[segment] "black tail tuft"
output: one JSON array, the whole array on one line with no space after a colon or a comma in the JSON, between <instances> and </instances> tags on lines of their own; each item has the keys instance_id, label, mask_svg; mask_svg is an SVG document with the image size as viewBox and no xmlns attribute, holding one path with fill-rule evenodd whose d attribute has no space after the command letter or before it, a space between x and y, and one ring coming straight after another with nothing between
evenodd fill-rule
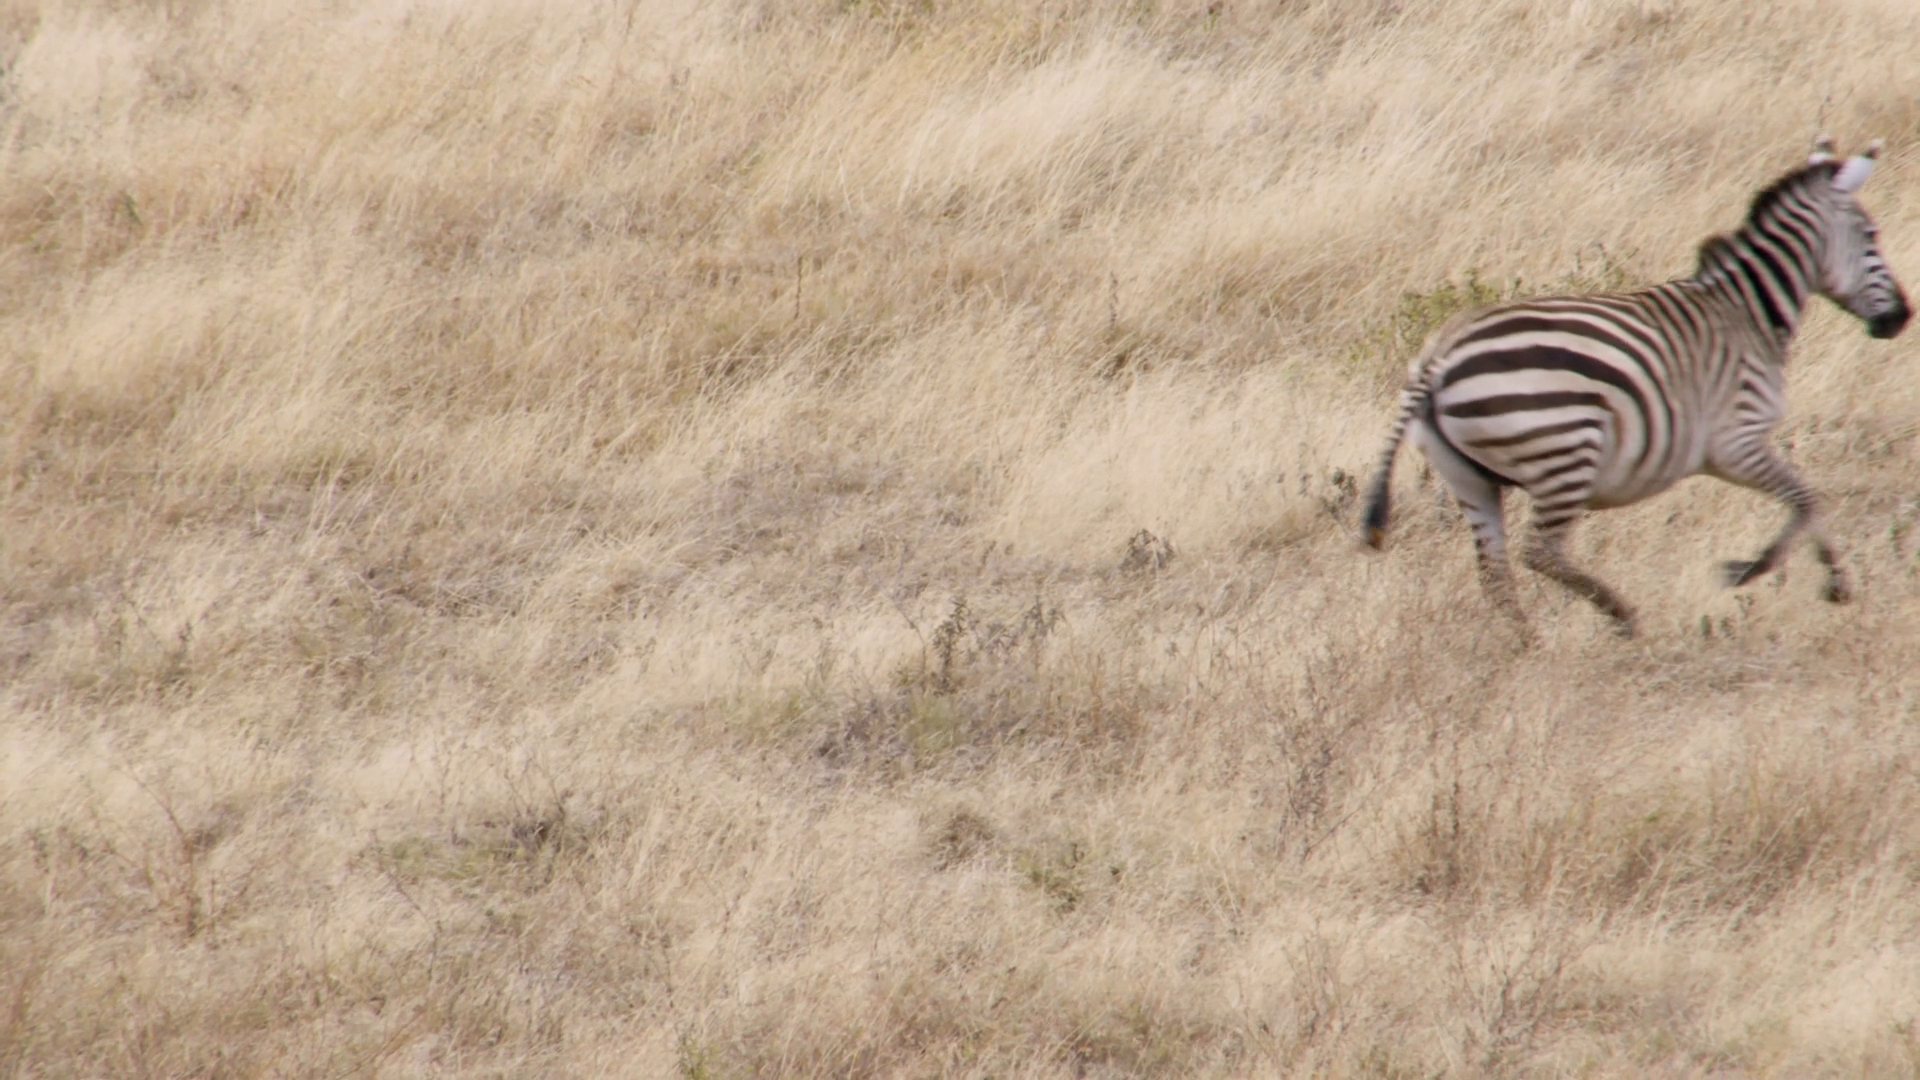
<instances>
[{"instance_id":1,"label":"black tail tuft","mask_svg":"<svg viewBox=\"0 0 1920 1080\"><path fill-rule=\"evenodd\" d=\"M1391 472L1398 449L1411 420L1424 416L1431 411L1431 400L1420 375L1416 374L1405 387L1401 396L1401 406L1380 458L1376 477L1369 491L1368 503L1363 520L1363 541L1376 550L1384 547L1389 520Z\"/></svg>"},{"instance_id":2,"label":"black tail tuft","mask_svg":"<svg viewBox=\"0 0 1920 1080\"><path fill-rule=\"evenodd\" d=\"M1363 521L1363 540L1371 547L1377 550L1383 549L1389 520L1390 498L1389 485L1384 474L1370 493Z\"/></svg>"}]
</instances>

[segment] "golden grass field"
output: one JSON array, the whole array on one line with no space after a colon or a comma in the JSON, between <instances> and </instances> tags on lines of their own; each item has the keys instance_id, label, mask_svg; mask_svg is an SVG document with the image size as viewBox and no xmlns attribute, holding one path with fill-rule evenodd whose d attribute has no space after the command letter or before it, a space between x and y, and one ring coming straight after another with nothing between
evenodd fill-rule
<instances>
[{"instance_id":1,"label":"golden grass field","mask_svg":"<svg viewBox=\"0 0 1920 1080\"><path fill-rule=\"evenodd\" d=\"M1539 643L1523 651L1477 589L1466 527L1405 456L1390 550L1362 552L1354 512L1419 338L1464 302L1672 278L1822 131L1889 149L1864 195L1894 266L1920 285L1920 8L1906 0L1273 0L579 0L10 0L0 7L0 399L0 1075L22 1077L1914 1076L1920 1047L1920 338L1880 342L1820 301L1794 355L1784 445L1829 503L1859 598L1826 606L1809 552L1754 589L1720 590L1717 560L1750 557L1785 518L1762 497L1704 480L1581 526L1572 551L1641 609L1643 637L1620 642L1587 603L1522 574Z\"/></svg>"}]
</instances>

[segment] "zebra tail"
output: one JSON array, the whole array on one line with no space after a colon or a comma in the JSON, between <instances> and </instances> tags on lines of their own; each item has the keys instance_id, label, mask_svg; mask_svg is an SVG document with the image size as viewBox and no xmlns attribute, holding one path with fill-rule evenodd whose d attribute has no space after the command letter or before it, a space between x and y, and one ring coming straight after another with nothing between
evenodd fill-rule
<instances>
[{"instance_id":1,"label":"zebra tail","mask_svg":"<svg viewBox=\"0 0 1920 1080\"><path fill-rule=\"evenodd\" d=\"M1409 422L1429 406L1428 389L1418 380L1409 383L1402 394L1400 411L1390 432L1386 447L1382 453L1375 479L1370 489L1363 520L1363 539L1367 545L1377 550L1383 548L1390 516L1390 492L1392 467Z\"/></svg>"}]
</instances>

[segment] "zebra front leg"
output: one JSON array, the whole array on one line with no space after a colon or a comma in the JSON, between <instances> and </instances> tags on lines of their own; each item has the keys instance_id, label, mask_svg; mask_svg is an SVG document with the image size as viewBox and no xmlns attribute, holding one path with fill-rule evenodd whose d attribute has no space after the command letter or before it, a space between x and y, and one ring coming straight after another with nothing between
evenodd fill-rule
<instances>
[{"instance_id":1,"label":"zebra front leg","mask_svg":"<svg viewBox=\"0 0 1920 1080\"><path fill-rule=\"evenodd\" d=\"M1839 566L1837 554L1815 518L1798 524L1790 522L1779 539L1772 544L1755 560L1728 560L1722 564L1724 582L1728 588L1744 586L1763 576L1782 561L1791 541L1790 534L1804 527L1814 532L1816 556L1829 575L1824 596L1828 603L1845 604L1853 598L1850 583L1843 569Z\"/></svg>"},{"instance_id":2,"label":"zebra front leg","mask_svg":"<svg viewBox=\"0 0 1920 1080\"><path fill-rule=\"evenodd\" d=\"M1792 515L1777 537L1753 560L1731 560L1722 564L1724 580L1727 587L1741 587L1765 575L1783 562L1802 531L1810 533L1818 559L1829 575L1824 598L1831 603L1844 603L1851 599L1851 587L1821 520L1817 498L1786 462L1779 458L1762 439L1745 441L1723 459L1710 463L1711 473L1732 483L1772 495L1789 505Z\"/></svg>"},{"instance_id":3,"label":"zebra front leg","mask_svg":"<svg viewBox=\"0 0 1920 1080\"><path fill-rule=\"evenodd\" d=\"M1635 612L1605 583L1572 565L1565 557L1564 546L1567 533L1578 520L1585 500L1582 493L1580 503L1538 502L1531 535L1523 560L1529 568L1559 583L1593 604L1613 621L1616 632L1623 638L1633 638L1637 633Z\"/></svg>"}]
</instances>

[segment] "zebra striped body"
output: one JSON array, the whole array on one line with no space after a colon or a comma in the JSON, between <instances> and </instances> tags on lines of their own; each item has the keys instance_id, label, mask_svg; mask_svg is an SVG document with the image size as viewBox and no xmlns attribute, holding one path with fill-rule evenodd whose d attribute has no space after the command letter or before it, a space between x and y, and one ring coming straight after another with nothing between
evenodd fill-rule
<instances>
[{"instance_id":1,"label":"zebra striped body","mask_svg":"<svg viewBox=\"0 0 1920 1080\"><path fill-rule=\"evenodd\" d=\"M1594 603L1630 636L1634 613L1609 587L1566 561L1565 535L1586 510L1634 504L1700 472L1776 495L1794 509L1790 524L1756 561L1727 564L1729 583L1742 584L1776 566L1801 531L1810 530L1829 573L1828 599L1845 600L1849 587L1818 521L1816 499L1771 447L1771 434L1784 415L1784 364L1804 306L1815 292L1828 296L1867 322L1876 338L1897 335L1909 317L1906 300L1879 253L1873 224L1853 197L1871 167L1874 151L1841 165L1823 141L1808 164L1759 194L1742 229L1704 244L1695 276L1637 292L1528 300L1467 313L1441 329L1412 369L1366 513L1367 542L1378 548L1384 540L1392 463L1402 436L1410 436L1454 494L1473 528L1482 579L1495 602L1524 624L1507 563L1502 500L1506 488L1522 487L1534 501L1533 531L1523 561Z\"/></svg>"},{"instance_id":2,"label":"zebra striped body","mask_svg":"<svg viewBox=\"0 0 1920 1080\"><path fill-rule=\"evenodd\" d=\"M1429 421L1448 444L1490 473L1551 500L1553 490L1578 484L1586 508L1620 507L1659 493L1707 466L1711 434L1738 428L1741 409L1777 423L1784 406L1779 367L1770 343L1735 324L1714 333L1717 296L1691 283L1672 283L1644 293L1547 300L1479 313L1444 339L1425 375L1433 411Z\"/></svg>"}]
</instances>

